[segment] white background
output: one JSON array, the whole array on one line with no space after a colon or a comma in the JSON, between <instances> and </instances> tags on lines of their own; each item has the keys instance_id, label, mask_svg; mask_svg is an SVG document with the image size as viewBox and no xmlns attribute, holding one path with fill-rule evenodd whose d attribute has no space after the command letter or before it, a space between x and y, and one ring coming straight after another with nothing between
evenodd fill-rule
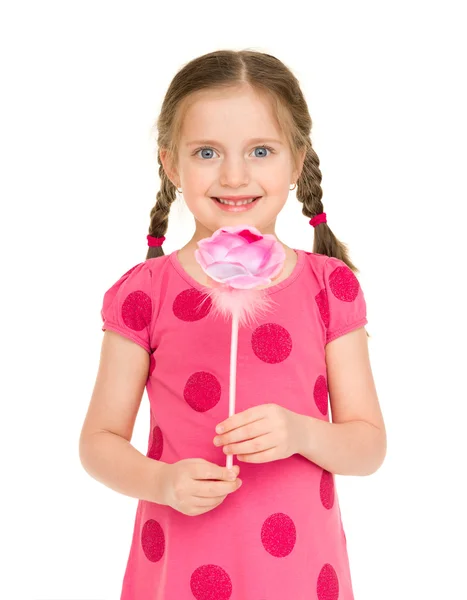
<instances>
[{"instance_id":1,"label":"white background","mask_svg":"<svg viewBox=\"0 0 467 600\"><path fill-rule=\"evenodd\" d=\"M126 270L145 259L149 216L159 185L155 143L150 131L171 78L182 65L197 56L218 49L253 49L274 54L289 66L301 82L313 121L312 140L321 162L324 210L337 237L347 243L367 300L372 367L388 433L388 453L382 468L370 477L336 477L357 600L467 599L465 497L461 492L465 479L466 325L465 205L466 201L466 37L460 2L306 2L256 2L5 2L0 13L1 77L1 137L2 377L2 481L0 597L10 600L118 600L130 544L137 501L112 491L90 477L79 464L78 439L96 377L102 336L100 314L103 294ZM292 191L275 230L287 245L312 250L313 232ZM166 254L188 242L195 228L191 215L178 199L172 209L164 247ZM145 393L132 442L143 454L147 451L148 403Z\"/></svg>"}]
</instances>

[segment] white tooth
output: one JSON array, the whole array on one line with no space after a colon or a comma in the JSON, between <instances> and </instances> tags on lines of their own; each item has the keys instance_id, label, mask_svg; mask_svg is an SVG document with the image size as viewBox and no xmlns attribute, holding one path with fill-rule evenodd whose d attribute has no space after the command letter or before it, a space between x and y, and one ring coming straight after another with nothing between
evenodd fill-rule
<instances>
[{"instance_id":1,"label":"white tooth","mask_svg":"<svg viewBox=\"0 0 467 600\"><path fill-rule=\"evenodd\" d=\"M236 203L233 201L227 200L220 198L219 199L222 203L227 204L234 206L242 206L240 205L251 203L254 199L255 198L251 198L247 200L241 201Z\"/></svg>"}]
</instances>

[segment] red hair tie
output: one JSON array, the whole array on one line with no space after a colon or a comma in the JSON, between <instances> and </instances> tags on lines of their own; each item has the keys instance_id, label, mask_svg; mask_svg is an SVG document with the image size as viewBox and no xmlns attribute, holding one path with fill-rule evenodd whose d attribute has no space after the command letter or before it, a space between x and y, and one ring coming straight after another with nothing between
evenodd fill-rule
<instances>
[{"instance_id":1,"label":"red hair tie","mask_svg":"<svg viewBox=\"0 0 467 600\"><path fill-rule=\"evenodd\" d=\"M157 247L162 246L162 245L166 238L163 236L158 238L150 235L147 235L148 246L151 247Z\"/></svg>"},{"instance_id":2,"label":"red hair tie","mask_svg":"<svg viewBox=\"0 0 467 600\"><path fill-rule=\"evenodd\" d=\"M315 227L319 224L322 223L327 223L326 216L326 212L325 214L324 212L317 215L315 215L311 220L310 218L309 224Z\"/></svg>"}]
</instances>

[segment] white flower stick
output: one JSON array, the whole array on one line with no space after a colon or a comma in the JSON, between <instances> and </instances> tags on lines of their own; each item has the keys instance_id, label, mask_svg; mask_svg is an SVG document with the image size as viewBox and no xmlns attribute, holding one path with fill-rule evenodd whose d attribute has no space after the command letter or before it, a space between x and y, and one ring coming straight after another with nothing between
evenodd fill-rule
<instances>
[{"instance_id":1,"label":"white flower stick","mask_svg":"<svg viewBox=\"0 0 467 600\"><path fill-rule=\"evenodd\" d=\"M249 225L225 226L215 231L211 237L197 242L198 248L195 252L195 258L203 270L214 283L213 287L205 286L206 297L212 300L212 316L222 315L225 319L232 318L229 384L229 418L235 414L236 396L236 373L238 346L238 331L240 326L249 326L271 309L275 303L269 295L261 291L260 287L268 284L281 273L285 259L285 252L280 242L271 234L262 235L258 229ZM233 454L228 454L226 460L227 469L233 467Z\"/></svg>"},{"instance_id":2,"label":"white flower stick","mask_svg":"<svg viewBox=\"0 0 467 600\"><path fill-rule=\"evenodd\" d=\"M230 352L230 369L229 392L229 418L235 414L236 378L237 353L238 343L238 315L235 311L232 315L231 349ZM227 454L226 468L231 469L233 465L233 454Z\"/></svg>"}]
</instances>

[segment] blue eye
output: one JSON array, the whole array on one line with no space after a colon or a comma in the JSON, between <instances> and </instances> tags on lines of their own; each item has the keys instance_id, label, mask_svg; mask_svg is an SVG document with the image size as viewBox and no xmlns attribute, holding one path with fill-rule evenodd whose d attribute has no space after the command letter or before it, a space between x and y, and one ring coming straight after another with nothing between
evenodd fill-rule
<instances>
[{"instance_id":1,"label":"blue eye","mask_svg":"<svg viewBox=\"0 0 467 600\"><path fill-rule=\"evenodd\" d=\"M194 155L197 155L198 153L206 150L213 151L212 147L207 146L203 146L199 148L199 149L195 151ZM274 149L269 147L270 146L259 146L254 149L254 150L261 149L265 149L269 151L270 153L274 153L275 151ZM268 155L264 155L262 156L256 156L257 158L261 158ZM209 158L211 157L206 157Z\"/></svg>"},{"instance_id":2,"label":"blue eye","mask_svg":"<svg viewBox=\"0 0 467 600\"><path fill-rule=\"evenodd\" d=\"M260 146L256 148L255 149L255 150L260 149L264 149L269 150L272 154L273 150L272 149L266 146Z\"/></svg>"},{"instance_id":3,"label":"blue eye","mask_svg":"<svg viewBox=\"0 0 467 600\"><path fill-rule=\"evenodd\" d=\"M212 148L211 148L207 146L204 146L199 149L200 150L195 151L195 155L196 155L200 152L208 150L211 150L212 152Z\"/></svg>"}]
</instances>

